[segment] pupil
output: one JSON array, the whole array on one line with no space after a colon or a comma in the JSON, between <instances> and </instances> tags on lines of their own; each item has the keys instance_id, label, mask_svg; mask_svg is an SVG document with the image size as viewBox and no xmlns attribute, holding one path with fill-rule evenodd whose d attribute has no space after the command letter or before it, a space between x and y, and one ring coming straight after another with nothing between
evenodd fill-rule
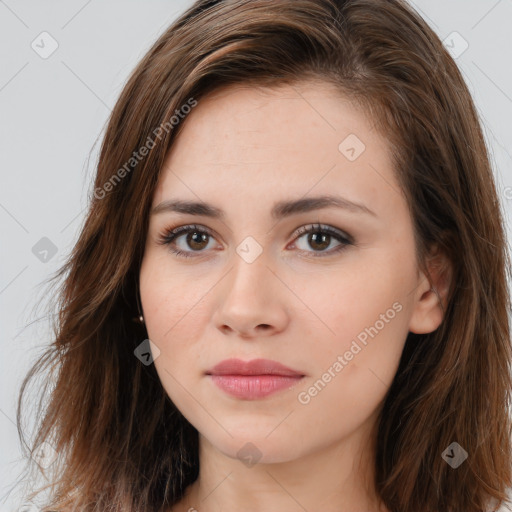
<instances>
[{"instance_id":1,"label":"pupil","mask_svg":"<svg viewBox=\"0 0 512 512\"><path fill-rule=\"evenodd\" d=\"M322 239L321 245L320 249L325 249L329 245L328 241L329 235L317 233L314 233L310 235L310 240L312 240L316 245L318 241L318 237ZM327 239L327 244L326 242Z\"/></svg>"},{"instance_id":2,"label":"pupil","mask_svg":"<svg viewBox=\"0 0 512 512\"><path fill-rule=\"evenodd\" d=\"M209 235L205 234L202 234L197 232L193 232L191 233L190 233L188 238L190 239L186 242L188 242L190 247L193 248L198 249L202 248L201 243L201 242L205 242L206 238ZM196 245L197 243L199 246L198 248ZM192 243L190 241L191 239Z\"/></svg>"}]
</instances>

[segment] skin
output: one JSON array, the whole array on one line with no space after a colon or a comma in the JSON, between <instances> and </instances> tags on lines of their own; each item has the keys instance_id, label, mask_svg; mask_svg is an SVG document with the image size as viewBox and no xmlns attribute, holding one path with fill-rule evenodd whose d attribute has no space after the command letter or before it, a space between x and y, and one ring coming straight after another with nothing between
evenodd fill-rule
<instances>
[{"instance_id":1,"label":"skin","mask_svg":"<svg viewBox=\"0 0 512 512\"><path fill-rule=\"evenodd\" d=\"M227 512L242 511L386 511L374 494L373 469L375 427L383 401L396 372L408 332L423 333L434 331L442 321L442 310L427 278L417 267L411 216L394 175L387 143L361 111L330 86L321 82L304 82L298 85L264 89L232 85L202 98L188 117L164 164L152 207L168 199L201 200L225 210L225 220L166 211L151 216L140 276L141 301L148 335L160 352L154 363L166 393L200 434L200 475L172 511ZM248 360L261 357L280 362L306 375L297 385L259 400L236 399L220 390L203 372L230 356ZM376 215L330 207L275 220L269 214L276 201L335 193L369 208ZM183 233L174 242L174 246L193 255L189 258L178 257L157 240L170 229L192 223L212 230L198 250ZM307 234L296 234L297 228L317 223L335 228L355 239L340 252L332 252L343 243L328 234L324 249ZM349 361L344 356L360 333L383 317L388 320ZM366 145L364 151L352 162L338 148L347 135L354 134ZM263 252L249 264L235 249L249 236L256 240ZM306 404L298 401L329 368L334 375ZM257 464L244 463L236 453L249 442L259 450ZM346 361L341 371L332 371L339 355ZM444 284L434 282L442 293Z\"/></svg>"}]
</instances>

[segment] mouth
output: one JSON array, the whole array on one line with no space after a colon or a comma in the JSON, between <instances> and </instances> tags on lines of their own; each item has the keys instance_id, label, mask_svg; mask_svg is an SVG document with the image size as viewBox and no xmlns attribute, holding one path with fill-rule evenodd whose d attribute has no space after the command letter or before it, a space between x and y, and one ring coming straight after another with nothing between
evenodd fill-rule
<instances>
[{"instance_id":1,"label":"mouth","mask_svg":"<svg viewBox=\"0 0 512 512\"><path fill-rule=\"evenodd\" d=\"M277 362L265 359L257 359L246 362L239 359L227 359L205 373L215 385L229 395L239 399L252 400L260 399L283 390L292 388L306 376L302 373L292 369Z\"/></svg>"},{"instance_id":2,"label":"mouth","mask_svg":"<svg viewBox=\"0 0 512 512\"><path fill-rule=\"evenodd\" d=\"M288 367L276 361L265 359L255 359L248 361L233 358L222 361L216 365L210 370L205 373L208 375L221 375L256 376L269 375L287 377L304 377L303 373Z\"/></svg>"},{"instance_id":3,"label":"mouth","mask_svg":"<svg viewBox=\"0 0 512 512\"><path fill-rule=\"evenodd\" d=\"M305 376L300 376L264 375L209 375L215 385L228 394L238 399L253 400L260 399L286 389L290 389L296 385Z\"/></svg>"}]
</instances>

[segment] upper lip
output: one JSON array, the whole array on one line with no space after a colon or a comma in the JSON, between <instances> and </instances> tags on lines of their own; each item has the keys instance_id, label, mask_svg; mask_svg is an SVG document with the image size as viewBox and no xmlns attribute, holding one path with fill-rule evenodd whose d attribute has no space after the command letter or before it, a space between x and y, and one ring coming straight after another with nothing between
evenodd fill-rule
<instances>
[{"instance_id":1,"label":"upper lip","mask_svg":"<svg viewBox=\"0 0 512 512\"><path fill-rule=\"evenodd\" d=\"M244 361L240 359L232 358L220 362L211 369L206 372L207 375L270 375L293 376L305 376L300 372L292 369L276 361L265 359L255 359L248 361Z\"/></svg>"}]
</instances>

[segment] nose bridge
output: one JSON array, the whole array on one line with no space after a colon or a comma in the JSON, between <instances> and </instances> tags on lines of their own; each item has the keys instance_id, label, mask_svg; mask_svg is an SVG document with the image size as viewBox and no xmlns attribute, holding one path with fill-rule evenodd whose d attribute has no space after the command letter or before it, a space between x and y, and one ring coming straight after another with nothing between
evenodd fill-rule
<instances>
[{"instance_id":1,"label":"nose bridge","mask_svg":"<svg viewBox=\"0 0 512 512\"><path fill-rule=\"evenodd\" d=\"M251 296L245 299L247 300L251 299L259 300L269 292L269 280L275 278L269 268L269 263L270 251L252 237L248 236L236 247L233 259L233 266L229 280L229 294L247 293Z\"/></svg>"},{"instance_id":2,"label":"nose bridge","mask_svg":"<svg viewBox=\"0 0 512 512\"><path fill-rule=\"evenodd\" d=\"M283 286L271 271L270 251L266 250L255 240L245 239L236 247L231 268L221 289L219 300L214 316L214 320L218 328L226 329L226 325L236 332L249 334L260 325L264 325L267 330L269 326L280 331L286 323L286 313L284 305L280 303L280 295L276 286Z\"/></svg>"}]
</instances>

